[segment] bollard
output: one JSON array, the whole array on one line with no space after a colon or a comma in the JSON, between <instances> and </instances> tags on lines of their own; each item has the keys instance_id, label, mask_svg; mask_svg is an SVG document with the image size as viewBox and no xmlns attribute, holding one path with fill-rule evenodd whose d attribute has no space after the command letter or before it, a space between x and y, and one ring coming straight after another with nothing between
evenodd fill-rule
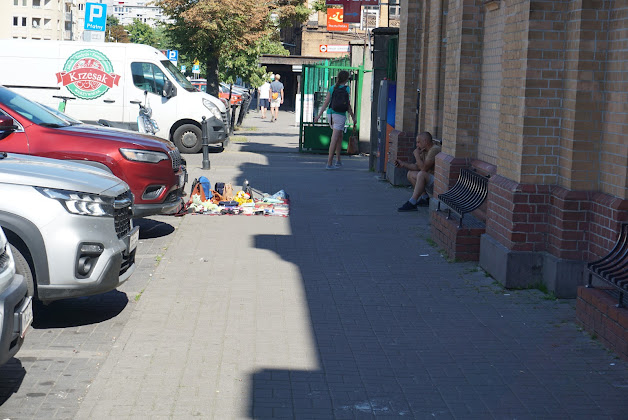
<instances>
[{"instance_id":1,"label":"bollard","mask_svg":"<svg viewBox=\"0 0 628 420\"><path fill-rule=\"evenodd\" d=\"M204 115L202 118L202 142L203 152L202 169L206 170L210 170L210 163L208 155L209 138L208 137L208 121Z\"/></svg>"}]
</instances>

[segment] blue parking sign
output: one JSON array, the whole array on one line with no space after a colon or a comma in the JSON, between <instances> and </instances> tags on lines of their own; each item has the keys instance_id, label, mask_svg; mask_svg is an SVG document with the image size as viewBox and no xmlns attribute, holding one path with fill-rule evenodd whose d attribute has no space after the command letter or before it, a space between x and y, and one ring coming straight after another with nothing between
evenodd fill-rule
<instances>
[{"instance_id":1,"label":"blue parking sign","mask_svg":"<svg viewBox=\"0 0 628 420\"><path fill-rule=\"evenodd\" d=\"M178 61L178 50L167 50L167 57L169 61L176 62Z\"/></svg>"},{"instance_id":2,"label":"blue parking sign","mask_svg":"<svg viewBox=\"0 0 628 420\"><path fill-rule=\"evenodd\" d=\"M185 72L186 71L186 67L187 66L183 65L181 67L181 72Z\"/></svg>"},{"instance_id":3,"label":"blue parking sign","mask_svg":"<svg viewBox=\"0 0 628 420\"><path fill-rule=\"evenodd\" d=\"M107 13L107 5L99 3L85 3L85 19L84 28L85 30L98 31L105 32Z\"/></svg>"}]
</instances>

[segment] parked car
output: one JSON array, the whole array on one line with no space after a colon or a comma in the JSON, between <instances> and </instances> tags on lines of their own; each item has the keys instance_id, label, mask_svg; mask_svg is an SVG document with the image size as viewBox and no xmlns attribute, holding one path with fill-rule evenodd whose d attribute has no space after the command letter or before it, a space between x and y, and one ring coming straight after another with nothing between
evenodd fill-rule
<instances>
[{"instance_id":1,"label":"parked car","mask_svg":"<svg viewBox=\"0 0 628 420\"><path fill-rule=\"evenodd\" d=\"M17 274L11 250L2 229L0 228L0 341L0 365L5 363L16 354L22 345L25 334L33 319L32 299L27 293L27 286L26 281L22 275Z\"/></svg>"},{"instance_id":2,"label":"parked car","mask_svg":"<svg viewBox=\"0 0 628 420\"><path fill-rule=\"evenodd\" d=\"M183 191L187 178L187 173L178 149L170 141L131 131L78 123L68 118L63 118L42 106L0 85L0 118L2 126L0 136L0 151L19 153L79 162L110 171L129 185L134 196L134 216L139 217L177 212L181 207Z\"/></svg>"},{"instance_id":3,"label":"parked car","mask_svg":"<svg viewBox=\"0 0 628 420\"><path fill-rule=\"evenodd\" d=\"M201 92L206 92L207 84L206 79L191 79L191 84ZM241 104L243 99L241 94L232 91L230 103L233 107ZM219 89L219 98L229 101L229 89L227 85L226 89L223 84L220 84Z\"/></svg>"},{"instance_id":4,"label":"parked car","mask_svg":"<svg viewBox=\"0 0 628 420\"><path fill-rule=\"evenodd\" d=\"M0 152L0 224L10 244L17 272L26 278L28 294L46 302L59 299L97 294L112 290L128 279L135 269L135 254L139 236L139 228L132 225L132 195L127 184L107 171L78 163L31 156ZM3 127L0 123L0 134Z\"/></svg>"}]
</instances>

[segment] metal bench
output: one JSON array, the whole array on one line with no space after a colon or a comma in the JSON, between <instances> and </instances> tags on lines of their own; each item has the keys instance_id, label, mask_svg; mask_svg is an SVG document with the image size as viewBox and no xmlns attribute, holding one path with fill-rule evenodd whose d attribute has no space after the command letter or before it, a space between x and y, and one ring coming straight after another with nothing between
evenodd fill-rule
<instances>
[{"instance_id":1,"label":"metal bench","mask_svg":"<svg viewBox=\"0 0 628 420\"><path fill-rule=\"evenodd\" d=\"M462 168L458 180L452 188L446 192L438 195L439 200L437 210L440 211L441 202L448 206L448 210L447 220L451 218L451 211L460 217L459 228L463 228L463 220L464 214L473 211L482 205L487 195L488 180L490 175L484 176L470 169Z\"/></svg>"},{"instance_id":2,"label":"metal bench","mask_svg":"<svg viewBox=\"0 0 628 420\"><path fill-rule=\"evenodd\" d=\"M614 248L604 257L596 261L587 264L588 276L588 283L586 287L591 288L593 276L597 278L619 290L619 300L616 306L619 308L624 307L623 300L623 296L624 292L628 291L628 223L623 223L621 227L620 233Z\"/></svg>"}]
</instances>

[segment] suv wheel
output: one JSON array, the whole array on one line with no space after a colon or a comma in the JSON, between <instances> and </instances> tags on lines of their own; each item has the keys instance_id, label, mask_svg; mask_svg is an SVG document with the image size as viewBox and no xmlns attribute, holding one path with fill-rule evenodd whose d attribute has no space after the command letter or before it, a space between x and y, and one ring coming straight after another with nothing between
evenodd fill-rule
<instances>
[{"instance_id":1,"label":"suv wheel","mask_svg":"<svg viewBox=\"0 0 628 420\"><path fill-rule=\"evenodd\" d=\"M32 273L32 271L26 259L22 254L17 248L10 244L10 248L14 258L17 273L23 276L27 283L28 296L35 296L34 279Z\"/></svg>"},{"instance_id":2,"label":"suv wheel","mask_svg":"<svg viewBox=\"0 0 628 420\"><path fill-rule=\"evenodd\" d=\"M184 124L176 129L173 136L174 143L178 148L181 153L196 153L200 151L202 146L202 132L200 128L192 124Z\"/></svg>"}]
</instances>

